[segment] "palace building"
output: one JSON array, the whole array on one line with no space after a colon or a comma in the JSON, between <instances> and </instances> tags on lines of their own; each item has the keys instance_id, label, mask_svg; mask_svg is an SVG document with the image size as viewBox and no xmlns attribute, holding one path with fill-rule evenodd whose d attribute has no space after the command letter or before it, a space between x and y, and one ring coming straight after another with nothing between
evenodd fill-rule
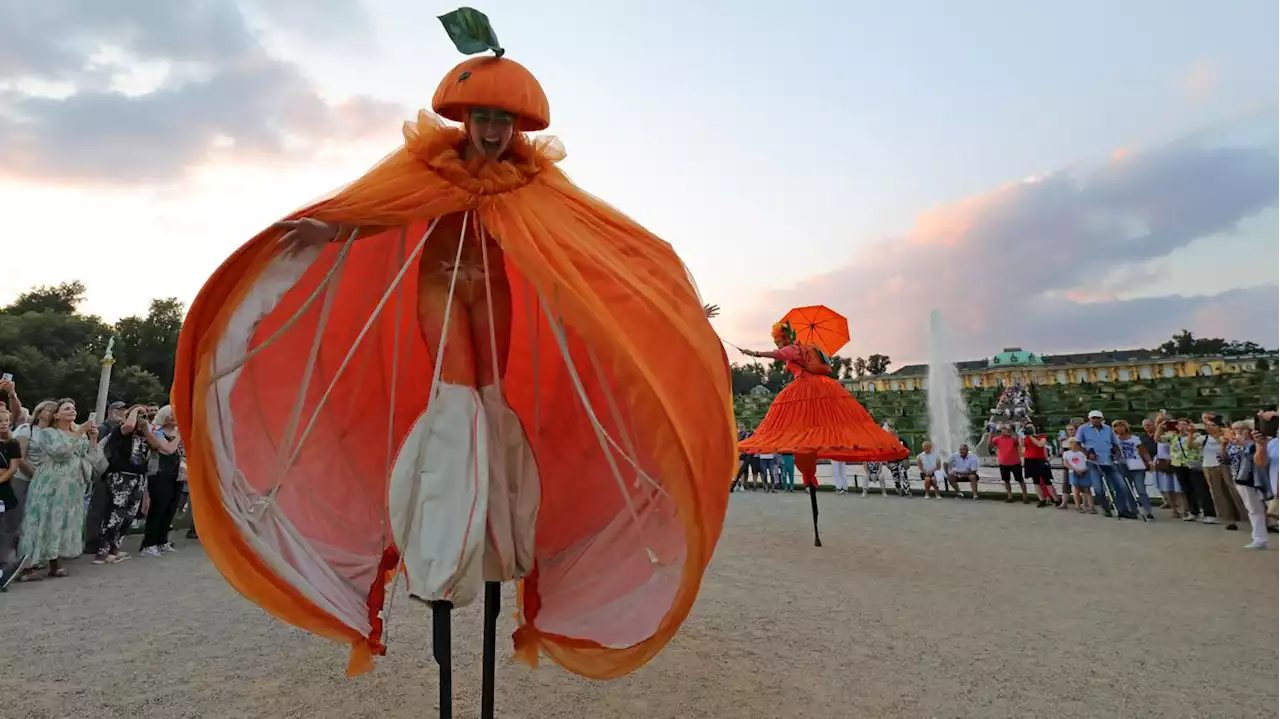
<instances>
[{"instance_id":1,"label":"palace building","mask_svg":"<svg viewBox=\"0 0 1280 719\"><path fill-rule=\"evenodd\" d=\"M1014 347L1007 348L993 358L955 363L965 388L988 388L1015 384L1035 385L1123 382L1164 378L1219 375L1253 371L1265 367L1276 368L1277 352L1242 355L1177 356L1144 349L1052 355L1040 355ZM868 392L921 390L928 387L928 366L924 364L902 366L892 373L844 380L852 388Z\"/></svg>"}]
</instances>

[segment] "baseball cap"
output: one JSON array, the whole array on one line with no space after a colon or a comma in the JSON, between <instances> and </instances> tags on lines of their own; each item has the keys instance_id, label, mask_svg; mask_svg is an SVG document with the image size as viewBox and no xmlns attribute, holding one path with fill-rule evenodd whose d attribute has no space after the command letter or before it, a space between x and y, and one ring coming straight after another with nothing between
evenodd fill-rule
<instances>
[{"instance_id":1,"label":"baseball cap","mask_svg":"<svg viewBox=\"0 0 1280 719\"><path fill-rule=\"evenodd\" d=\"M1104 416L1102 412L1098 410L1093 410L1088 413L1088 418L1092 419L1093 418L1103 418Z\"/></svg>"},{"instance_id":2,"label":"baseball cap","mask_svg":"<svg viewBox=\"0 0 1280 719\"><path fill-rule=\"evenodd\" d=\"M108 405L108 409L112 410L119 409L123 409L127 407L127 405L125 402L117 400L112 402Z\"/></svg>"}]
</instances>

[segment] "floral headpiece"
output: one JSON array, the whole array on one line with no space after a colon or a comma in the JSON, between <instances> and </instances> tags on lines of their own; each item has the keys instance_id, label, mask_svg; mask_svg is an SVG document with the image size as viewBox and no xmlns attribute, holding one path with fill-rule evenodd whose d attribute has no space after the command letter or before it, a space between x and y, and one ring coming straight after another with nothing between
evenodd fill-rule
<instances>
[{"instance_id":1,"label":"floral headpiece","mask_svg":"<svg viewBox=\"0 0 1280 719\"><path fill-rule=\"evenodd\" d=\"M771 330L772 337L775 342L785 339L788 344L796 342L796 334L788 321L778 322L773 324Z\"/></svg>"}]
</instances>

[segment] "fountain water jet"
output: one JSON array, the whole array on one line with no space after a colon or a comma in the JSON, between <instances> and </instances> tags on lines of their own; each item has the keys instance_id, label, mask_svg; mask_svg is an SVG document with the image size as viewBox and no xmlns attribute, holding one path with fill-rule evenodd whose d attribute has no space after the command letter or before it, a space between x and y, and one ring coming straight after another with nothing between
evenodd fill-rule
<instances>
[{"instance_id":1,"label":"fountain water jet","mask_svg":"<svg viewBox=\"0 0 1280 719\"><path fill-rule=\"evenodd\" d=\"M928 401L930 438L936 450L946 458L958 450L960 444L969 443L969 420L962 394L963 384L950 353L950 344L943 328L939 311L935 309L930 312L929 330L930 334L928 376Z\"/></svg>"}]
</instances>

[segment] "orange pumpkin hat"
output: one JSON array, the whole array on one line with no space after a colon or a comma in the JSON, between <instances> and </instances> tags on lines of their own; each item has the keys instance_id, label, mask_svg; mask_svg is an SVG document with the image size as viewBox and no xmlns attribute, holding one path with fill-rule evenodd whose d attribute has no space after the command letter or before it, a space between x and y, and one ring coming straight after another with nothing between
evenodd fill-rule
<instances>
[{"instance_id":1,"label":"orange pumpkin hat","mask_svg":"<svg viewBox=\"0 0 1280 719\"><path fill-rule=\"evenodd\" d=\"M549 103L541 85L529 70L519 63L506 58L487 17L479 11L464 7L439 18L459 51L469 55L492 50L495 56L468 59L455 67L442 79L433 96L432 107L436 113L454 122L465 123L469 109L475 107L494 107L517 115L516 127L521 132L533 132L546 129L550 124Z\"/></svg>"}]
</instances>

